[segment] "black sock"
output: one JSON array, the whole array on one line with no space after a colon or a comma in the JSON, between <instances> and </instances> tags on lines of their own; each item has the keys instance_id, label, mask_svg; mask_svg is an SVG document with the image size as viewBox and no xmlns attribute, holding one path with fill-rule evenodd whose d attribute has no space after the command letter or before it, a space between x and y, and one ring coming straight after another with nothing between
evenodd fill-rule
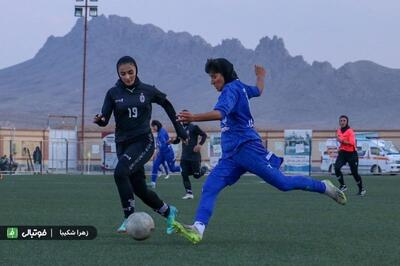
<instances>
[{"instance_id":1,"label":"black sock","mask_svg":"<svg viewBox=\"0 0 400 266\"><path fill-rule=\"evenodd\" d=\"M127 203L123 204L124 205L123 207L124 217L127 218L132 214L134 213L135 209L135 203L134 199L129 199Z\"/></svg>"},{"instance_id":2,"label":"black sock","mask_svg":"<svg viewBox=\"0 0 400 266\"><path fill-rule=\"evenodd\" d=\"M357 186L358 186L360 193L363 189L362 181L361 180L357 182Z\"/></svg>"},{"instance_id":3,"label":"black sock","mask_svg":"<svg viewBox=\"0 0 400 266\"><path fill-rule=\"evenodd\" d=\"M170 213L170 209L169 204L168 206L165 202L164 204L160 209L156 210L154 210L163 216L166 217L168 217L169 213Z\"/></svg>"},{"instance_id":4,"label":"black sock","mask_svg":"<svg viewBox=\"0 0 400 266\"><path fill-rule=\"evenodd\" d=\"M346 185L344 184L344 180L343 176L344 175L340 176L339 175L338 180L341 186Z\"/></svg>"}]
</instances>

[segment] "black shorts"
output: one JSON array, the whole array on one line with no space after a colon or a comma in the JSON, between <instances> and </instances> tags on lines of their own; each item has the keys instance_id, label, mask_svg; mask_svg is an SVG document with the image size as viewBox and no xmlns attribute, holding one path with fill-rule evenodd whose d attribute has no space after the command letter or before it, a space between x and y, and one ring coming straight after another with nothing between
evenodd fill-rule
<instances>
[{"instance_id":1,"label":"black shorts","mask_svg":"<svg viewBox=\"0 0 400 266\"><path fill-rule=\"evenodd\" d=\"M130 171L134 172L138 170L144 170L144 166L151 158L154 152L155 146L154 139L152 133L148 133L139 136L132 140L116 144L117 155L119 162L126 164L129 168Z\"/></svg>"}]
</instances>

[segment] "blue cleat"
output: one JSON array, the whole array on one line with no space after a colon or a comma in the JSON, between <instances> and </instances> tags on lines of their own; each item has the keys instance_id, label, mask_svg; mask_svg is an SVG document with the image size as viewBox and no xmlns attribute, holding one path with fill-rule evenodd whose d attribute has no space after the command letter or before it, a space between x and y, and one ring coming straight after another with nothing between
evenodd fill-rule
<instances>
[{"instance_id":1,"label":"blue cleat","mask_svg":"<svg viewBox=\"0 0 400 266\"><path fill-rule=\"evenodd\" d=\"M171 234L175 231L174 226L175 219L177 215L178 211L176 207L174 206L169 206L170 212L169 210L169 215L167 217L167 231L166 229L167 234Z\"/></svg>"},{"instance_id":2,"label":"blue cleat","mask_svg":"<svg viewBox=\"0 0 400 266\"><path fill-rule=\"evenodd\" d=\"M127 230L126 227L128 219L126 218L125 218L120 226L117 230L118 233L126 233Z\"/></svg>"}]
</instances>

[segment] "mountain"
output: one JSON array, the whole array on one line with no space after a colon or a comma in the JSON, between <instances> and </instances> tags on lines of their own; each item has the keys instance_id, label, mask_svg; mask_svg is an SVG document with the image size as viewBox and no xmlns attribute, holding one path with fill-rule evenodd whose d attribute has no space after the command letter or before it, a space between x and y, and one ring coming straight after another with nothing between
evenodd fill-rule
<instances>
[{"instance_id":1,"label":"mountain","mask_svg":"<svg viewBox=\"0 0 400 266\"><path fill-rule=\"evenodd\" d=\"M333 68L329 62L314 62L310 65L300 56L292 56L287 50L282 39L275 36L262 38L255 49L246 49L238 39L223 40L221 44L213 46L200 37L184 32L166 32L151 24L141 25L135 24L128 18L112 15L108 17L100 16L89 21L88 41L85 122L91 126L91 118L100 111L106 91L116 82L117 76L115 64L120 56L130 55L137 59L139 76L143 82L156 85L161 91L165 92L178 110L186 108L194 112L202 112L211 110L216 101L218 94L210 84L209 78L203 70L207 58L225 57L232 61L241 80L249 84L255 84L253 64L263 64L268 72L264 94L260 97L252 100L252 109L257 128L272 129L297 128L332 129L337 127L339 114L348 114L352 127L366 129L398 129L400 124L400 70L387 68L369 61L360 61L348 63L337 69ZM32 59L0 71L0 124L12 124L18 127L46 127L48 114L69 115L80 116L82 88L83 20L79 19L69 33L62 37L50 36L44 45ZM156 107L152 116L165 121L166 117L160 108ZM217 127L218 123L212 122L210 126Z\"/></svg>"}]
</instances>

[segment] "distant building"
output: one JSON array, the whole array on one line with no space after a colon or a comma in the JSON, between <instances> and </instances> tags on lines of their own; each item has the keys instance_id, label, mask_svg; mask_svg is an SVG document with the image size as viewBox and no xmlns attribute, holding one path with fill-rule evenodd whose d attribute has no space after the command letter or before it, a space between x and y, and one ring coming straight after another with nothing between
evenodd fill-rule
<instances>
[{"instance_id":1,"label":"distant building","mask_svg":"<svg viewBox=\"0 0 400 266\"><path fill-rule=\"evenodd\" d=\"M26 129L0 128L0 156L5 154L9 157L11 153L14 159L19 165L18 171L24 172L28 170L29 161L36 146L40 147L42 151L44 170L52 172L81 171L79 167L82 159L83 159L85 171L99 171L103 169L104 156L105 152L113 152L113 149L105 146L104 137L113 132L113 127L101 128L89 126L85 134L85 142L82 146L79 140L80 132L71 132L70 128L64 132L63 129L52 130L46 129ZM258 129L265 146L271 151L275 153L279 156L283 156L285 147L283 130L271 130L267 131ZM327 138L335 138L335 130L314 130L312 138L312 166L319 167L321 160L321 145L325 145ZM392 141L395 146L400 148L400 130L375 130L355 129L356 132L373 132L374 136L378 136L386 140ZM203 161L209 161L208 149L209 137L201 151ZM215 128L204 128L208 135L213 134L219 134L219 130ZM175 147L177 154L177 158L180 159L180 144ZM173 129L169 128L172 137L175 136Z\"/></svg>"}]
</instances>

